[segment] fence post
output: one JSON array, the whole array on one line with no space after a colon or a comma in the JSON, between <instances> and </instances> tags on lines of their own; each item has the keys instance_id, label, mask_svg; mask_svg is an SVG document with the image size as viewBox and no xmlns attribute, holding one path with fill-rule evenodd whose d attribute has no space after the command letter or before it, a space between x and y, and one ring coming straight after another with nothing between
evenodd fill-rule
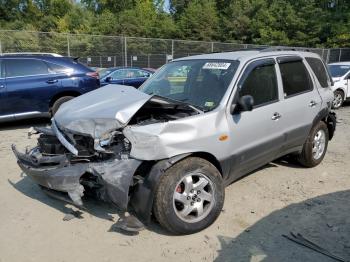
<instances>
[{"instance_id":1,"label":"fence post","mask_svg":"<svg viewBox=\"0 0 350 262\"><path fill-rule=\"evenodd\" d=\"M173 60L174 58L174 40L172 40L171 53Z\"/></svg>"},{"instance_id":2,"label":"fence post","mask_svg":"<svg viewBox=\"0 0 350 262\"><path fill-rule=\"evenodd\" d=\"M327 49L327 51L326 64L330 63L329 62L329 60L331 49Z\"/></svg>"},{"instance_id":3,"label":"fence post","mask_svg":"<svg viewBox=\"0 0 350 262\"><path fill-rule=\"evenodd\" d=\"M67 36L67 54L70 58L70 47L69 38L69 34L67 34L66 38Z\"/></svg>"},{"instance_id":4,"label":"fence post","mask_svg":"<svg viewBox=\"0 0 350 262\"><path fill-rule=\"evenodd\" d=\"M128 61L127 63L128 58L127 51L127 39L128 38L124 37L124 49L125 63L126 68L128 65Z\"/></svg>"},{"instance_id":5,"label":"fence post","mask_svg":"<svg viewBox=\"0 0 350 262\"><path fill-rule=\"evenodd\" d=\"M0 54L4 53L2 51L2 44L0 39Z\"/></svg>"},{"instance_id":6,"label":"fence post","mask_svg":"<svg viewBox=\"0 0 350 262\"><path fill-rule=\"evenodd\" d=\"M339 56L338 61L339 63L341 60L342 48L340 48Z\"/></svg>"},{"instance_id":7,"label":"fence post","mask_svg":"<svg viewBox=\"0 0 350 262\"><path fill-rule=\"evenodd\" d=\"M147 54L147 64L148 66L146 67L150 68L150 54Z\"/></svg>"},{"instance_id":8,"label":"fence post","mask_svg":"<svg viewBox=\"0 0 350 262\"><path fill-rule=\"evenodd\" d=\"M114 67L116 67L116 56L114 56Z\"/></svg>"},{"instance_id":9,"label":"fence post","mask_svg":"<svg viewBox=\"0 0 350 262\"><path fill-rule=\"evenodd\" d=\"M214 51L214 42L211 42L211 53L215 52Z\"/></svg>"}]
</instances>

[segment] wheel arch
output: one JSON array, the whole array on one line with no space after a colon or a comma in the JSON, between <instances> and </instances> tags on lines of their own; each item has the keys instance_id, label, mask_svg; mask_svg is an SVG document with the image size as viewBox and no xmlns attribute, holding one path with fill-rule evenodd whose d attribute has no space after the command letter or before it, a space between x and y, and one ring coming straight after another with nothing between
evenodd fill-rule
<instances>
[{"instance_id":1,"label":"wheel arch","mask_svg":"<svg viewBox=\"0 0 350 262\"><path fill-rule=\"evenodd\" d=\"M52 107L57 100L62 97L67 96L71 96L76 97L80 95L81 95L81 93L77 91L71 90L65 90L67 91L63 91L55 94L51 99L49 105L50 111Z\"/></svg>"},{"instance_id":2,"label":"wheel arch","mask_svg":"<svg viewBox=\"0 0 350 262\"><path fill-rule=\"evenodd\" d=\"M346 91L344 87L338 87L332 92L341 91L343 94L345 98Z\"/></svg>"},{"instance_id":3,"label":"wheel arch","mask_svg":"<svg viewBox=\"0 0 350 262\"><path fill-rule=\"evenodd\" d=\"M134 175L140 175L144 178L131 190L132 193L130 198L129 205L136 216L140 220L145 224L149 224L151 216L153 205L155 191L158 185L160 177L164 174L165 171L176 163L188 157L198 157L206 160L214 165L222 176L222 168L220 162L212 154L205 152L195 152L191 153L187 153L175 156L168 159L164 159L159 161L144 161L136 171Z\"/></svg>"},{"instance_id":4,"label":"wheel arch","mask_svg":"<svg viewBox=\"0 0 350 262\"><path fill-rule=\"evenodd\" d=\"M323 121L327 126L329 135L329 139L330 141L333 137L335 132L336 126L336 114L333 112L329 112L331 111L327 108L325 108L321 110L315 118L313 122L312 126L316 125L318 122Z\"/></svg>"}]
</instances>

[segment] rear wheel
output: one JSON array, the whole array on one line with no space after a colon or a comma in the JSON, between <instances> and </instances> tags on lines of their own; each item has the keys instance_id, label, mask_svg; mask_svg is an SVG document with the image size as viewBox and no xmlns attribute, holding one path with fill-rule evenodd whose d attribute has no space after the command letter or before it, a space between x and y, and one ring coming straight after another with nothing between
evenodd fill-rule
<instances>
[{"instance_id":1,"label":"rear wheel","mask_svg":"<svg viewBox=\"0 0 350 262\"><path fill-rule=\"evenodd\" d=\"M224 188L220 172L209 162L203 159L195 157L190 157L179 162L167 170L161 178L155 195L154 210L155 216L160 224L168 230L176 234L189 234L197 232L207 227L213 223L219 215L222 209L224 201Z\"/></svg>"},{"instance_id":2,"label":"rear wheel","mask_svg":"<svg viewBox=\"0 0 350 262\"><path fill-rule=\"evenodd\" d=\"M334 93L334 99L332 103L332 107L335 109L337 109L341 107L344 101L344 92L340 90L336 90Z\"/></svg>"},{"instance_id":3,"label":"rear wheel","mask_svg":"<svg viewBox=\"0 0 350 262\"><path fill-rule=\"evenodd\" d=\"M54 116L58 110L61 105L66 102L74 98L73 96L65 96L58 98L54 103L51 109L51 113L53 117Z\"/></svg>"},{"instance_id":4,"label":"rear wheel","mask_svg":"<svg viewBox=\"0 0 350 262\"><path fill-rule=\"evenodd\" d=\"M329 135L327 125L322 121L321 121L311 129L310 133L306 142L304 143L302 151L298 159L301 164L306 167L313 167L319 164L323 159L327 150Z\"/></svg>"}]
</instances>

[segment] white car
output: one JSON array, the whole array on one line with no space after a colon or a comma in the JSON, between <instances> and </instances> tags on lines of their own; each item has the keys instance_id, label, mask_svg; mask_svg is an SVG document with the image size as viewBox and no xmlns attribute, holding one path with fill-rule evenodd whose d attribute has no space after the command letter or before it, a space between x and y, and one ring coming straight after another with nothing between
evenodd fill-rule
<instances>
[{"instance_id":1,"label":"white car","mask_svg":"<svg viewBox=\"0 0 350 262\"><path fill-rule=\"evenodd\" d=\"M328 65L334 84L332 87L332 89L334 93L333 108L336 109L340 108L345 100L350 99L350 80L349 82L350 75L350 62L341 62L337 63L333 63Z\"/></svg>"}]
</instances>

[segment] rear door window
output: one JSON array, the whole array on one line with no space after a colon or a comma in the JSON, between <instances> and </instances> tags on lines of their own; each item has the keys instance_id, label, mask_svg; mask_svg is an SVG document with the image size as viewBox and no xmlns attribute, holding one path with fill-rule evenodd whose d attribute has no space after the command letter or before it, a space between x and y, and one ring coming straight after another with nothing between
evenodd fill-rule
<instances>
[{"instance_id":1,"label":"rear door window","mask_svg":"<svg viewBox=\"0 0 350 262\"><path fill-rule=\"evenodd\" d=\"M283 58L283 61L279 63L283 85L284 94L285 98L307 92L312 90L313 88L310 76L302 60L288 60Z\"/></svg>"},{"instance_id":2,"label":"rear door window","mask_svg":"<svg viewBox=\"0 0 350 262\"><path fill-rule=\"evenodd\" d=\"M0 60L0 78L4 78L4 66L2 66L2 60Z\"/></svg>"},{"instance_id":3,"label":"rear door window","mask_svg":"<svg viewBox=\"0 0 350 262\"><path fill-rule=\"evenodd\" d=\"M330 86L331 85L329 77L325 67L323 63L320 59L312 57L306 57L306 60L312 69L318 80L321 86L325 88Z\"/></svg>"},{"instance_id":4,"label":"rear door window","mask_svg":"<svg viewBox=\"0 0 350 262\"><path fill-rule=\"evenodd\" d=\"M149 77L150 75L150 73L146 71L142 70L135 70L135 73L136 77L145 78L145 77Z\"/></svg>"},{"instance_id":5,"label":"rear door window","mask_svg":"<svg viewBox=\"0 0 350 262\"><path fill-rule=\"evenodd\" d=\"M110 75L113 78L111 79L118 80L127 78L127 70L121 69L122 70L117 70Z\"/></svg>"},{"instance_id":6,"label":"rear door window","mask_svg":"<svg viewBox=\"0 0 350 262\"><path fill-rule=\"evenodd\" d=\"M50 73L49 70L48 66L43 61L34 59L4 59L6 71L5 69L6 78L7 77L8 77L30 76L48 74Z\"/></svg>"}]
</instances>

